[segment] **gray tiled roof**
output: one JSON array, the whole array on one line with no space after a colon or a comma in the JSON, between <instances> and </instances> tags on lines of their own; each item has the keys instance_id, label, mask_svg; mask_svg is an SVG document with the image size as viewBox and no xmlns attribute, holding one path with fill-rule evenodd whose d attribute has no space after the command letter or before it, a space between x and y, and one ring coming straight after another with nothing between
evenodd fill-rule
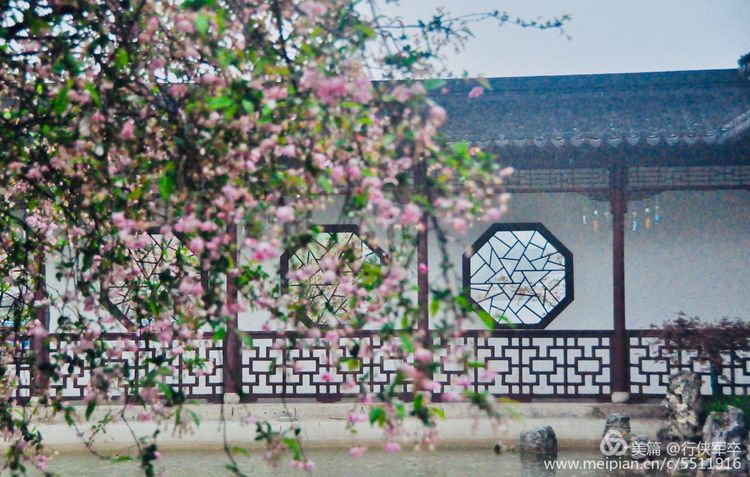
<instances>
[{"instance_id":1,"label":"gray tiled roof","mask_svg":"<svg viewBox=\"0 0 750 477\"><path fill-rule=\"evenodd\" d=\"M512 147L541 147L558 148L564 146L607 148L629 144L652 146L706 144L721 144L750 132L750 81L740 77L737 70L698 71L517 78L488 78L491 88L476 98L468 98L468 92L479 83L469 80L449 80L445 85L448 92L436 93L434 99L448 110L449 118L444 130L451 140L467 140L483 146Z\"/></svg>"}]
</instances>

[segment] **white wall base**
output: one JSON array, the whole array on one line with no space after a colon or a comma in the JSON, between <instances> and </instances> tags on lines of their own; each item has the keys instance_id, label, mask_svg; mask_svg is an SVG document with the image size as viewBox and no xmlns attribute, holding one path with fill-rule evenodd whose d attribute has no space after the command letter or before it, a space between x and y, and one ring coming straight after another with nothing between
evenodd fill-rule
<instances>
[{"instance_id":1,"label":"white wall base","mask_svg":"<svg viewBox=\"0 0 750 477\"><path fill-rule=\"evenodd\" d=\"M239 394L235 393L225 393L223 396L223 402L226 404L239 404L240 400L240 398Z\"/></svg>"},{"instance_id":2,"label":"white wall base","mask_svg":"<svg viewBox=\"0 0 750 477\"><path fill-rule=\"evenodd\" d=\"M630 392L616 391L611 393L611 399L612 403L619 404L627 403L629 401L630 397Z\"/></svg>"}]
</instances>

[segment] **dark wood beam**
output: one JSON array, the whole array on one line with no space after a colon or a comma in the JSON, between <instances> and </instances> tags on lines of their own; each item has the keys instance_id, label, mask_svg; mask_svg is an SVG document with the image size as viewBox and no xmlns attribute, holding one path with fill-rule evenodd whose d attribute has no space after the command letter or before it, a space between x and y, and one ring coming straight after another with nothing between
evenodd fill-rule
<instances>
[{"instance_id":1,"label":"dark wood beam","mask_svg":"<svg viewBox=\"0 0 750 477\"><path fill-rule=\"evenodd\" d=\"M32 396L44 395L49 385L49 376L41 371L40 366L49 361L49 349L44 337L34 335L31 339L31 349L34 354L34 369L31 370L30 376L31 382L30 391ZM35 319L39 321L46 330L49 330L49 308L45 300L47 296L46 289L46 265L43 250L36 255L36 276L34 296L34 303L35 309L34 313Z\"/></svg>"},{"instance_id":2,"label":"dark wood beam","mask_svg":"<svg viewBox=\"0 0 750 477\"><path fill-rule=\"evenodd\" d=\"M227 331L223 341L223 389L225 398L225 402L236 400L239 396L241 381L241 353L242 349L238 331L238 314L232 305L236 304L238 291L236 284L236 278L231 276L227 276L226 281L227 305L232 310L230 318L227 324ZM237 227L235 223L228 226L228 232L234 245L232 252L232 257L235 267L238 263L237 240ZM228 394L232 396L227 399Z\"/></svg>"},{"instance_id":3,"label":"dark wood beam","mask_svg":"<svg viewBox=\"0 0 750 477\"><path fill-rule=\"evenodd\" d=\"M625 217L627 210L627 199L626 195L627 181L627 167L623 162L618 162L613 163L610 174L610 204L612 216L613 238L612 246L613 260L613 311L614 331L611 346L611 367L613 400L628 399L623 393L629 392L629 357L625 313L625 260L624 241Z\"/></svg>"},{"instance_id":4,"label":"dark wood beam","mask_svg":"<svg viewBox=\"0 0 750 477\"><path fill-rule=\"evenodd\" d=\"M429 327L429 280L428 275L429 271L428 228L428 214L424 211L418 225L417 238L417 251L418 273L417 283L418 287L418 299L419 317L418 326L420 331L424 333L423 338L426 345L429 345L430 336ZM419 163L415 169L415 190L419 193L426 197L427 180L426 173L426 163Z\"/></svg>"}]
</instances>

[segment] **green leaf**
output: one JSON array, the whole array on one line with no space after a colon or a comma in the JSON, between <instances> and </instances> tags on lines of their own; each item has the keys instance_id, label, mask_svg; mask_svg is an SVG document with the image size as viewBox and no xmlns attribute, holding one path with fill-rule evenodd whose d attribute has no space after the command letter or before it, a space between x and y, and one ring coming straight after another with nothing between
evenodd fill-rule
<instances>
[{"instance_id":1,"label":"green leaf","mask_svg":"<svg viewBox=\"0 0 750 477\"><path fill-rule=\"evenodd\" d=\"M126 455L116 455L111 457L111 461L115 463L130 462L134 459L130 456Z\"/></svg>"},{"instance_id":2,"label":"green leaf","mask_svg":"<svg viewBox=\"0 0 750 477\"><path fill-rule=\"evenodd\" d=\"M237 446L233 446L231 449L231 453L234 454L246 456L250 456L250 452L246 449L242 447Z\"/></svg>"},{"instance_id":3,"label":"green leaf","mask_svg":"<svg viewBox=\"0 0 750 477\"><path fill-rule=\"evenodd\" d=\"M88 404L85 411L85 417L87 421L89 420L95 409L97 404L96 405L96 400L91 400Z\"/></svg>"},{"instance_id":4,"label":"green leaf","mask_svg":"<svg viewBox=\"0 0 750 477\"><path fill-rule=\"evenodd\" d=\"M414 347L411 341L408 336L404 335L401 335L400 338L405 351L408 353L413 353L414 351Z\"/></svg>"},{"instance_id":5,"label":"green leaf","mask_svg":"<svg viewBox=\"0 0 750 477\"><path fill-rule=\"evenodd\" d=\"M122 48L118 48L115 52L114 58L114 62L116 69L120 70L125 68L128 64L129 58L128 54L126 50Z\"/></svg>"},{"instance_id":6,"label":"green leaf","mask_svg":"<svg viewBox=\"0 0 750 477\"><path fill-rule=\"evenodd\" d=\"M253 337L249 335L245 334L241 334L240 337L242 343L245 347L249 348L253 348L254 344Z\"/></svg>"},{"instance_id":7,"label":"green leaf","mask_svg":"<svg viewBox=\"0 0 750 477\"><path fill-rule=\"evenodd\" d=\"M360 369L360 360L354 357L347 357L345 358L341 358L340 361L341 363L346 365L347 369L350 371L356 371Z\"/></svg>"},{"instance_id":8,"label":"green leaf","mask_svg":"<svg viewBox=\"0 0 750 477\"><path fill-rule=\"evenodd\" d=\"M446 415L444 409L435 407L436 408L431 408L431 412L438 417L443 420L447 419L446 418Z\"/></svg>"},{"instance_id":9,"label":"green leaf","mask_svg":"<svg viewBox=\"0 0 750 477\"><path fill-rule=\"evenodd\" d=\"M480 319L484 324L487 328L491 330L495 328L496 321L489 313L481 309L476 311Z\"/></svg>"},{"instance_id":10,"label":"green leaf","mask_svg":"<svg viewBox=\"0 0 750 477\"><path fill-rule=\"evenodd\" d=\"M159 192L161 196L166 202L176 189L176 186L173 174L168 168L162 175L159 180Z\"/></svg>"},{"instance_id":11,"label":"green leaf","mask_svg":"<svg viewBox=\"0 0 750 477\"><path fill-rule=\"evenodd\" d=\"M254 112L255 108L253 103L249 100L245 99L243 99L241 103L243 108L247 113L251 113Z\"/></svg>"},{"instance_id":12,"label":"green leaf","mask_svg":"<svg viewBox=\"0 0 750 477\"><path fill-rule=\"evenodd\" d=\"M286 444L288 448L292 451L294 460L301 461L301 449L297 440L290 437L288 437L283 439L284 444Z\"/></svg>"},{"instance_id":13,"label":"green leaf","mask_svg":"<svg viewBox=\"0 0 750 477\"><path fill-rule=\"evenodd\" d=\"M214 333L213 340L216 341L222 340L226 336L227 330L224 326L220 328L216 329Z\"/></svg>"},{"instance_id":14,"label":"green leaf","mask_svg":"<svg viewBox=\"0 0 750 477\"><path fill-rule=\"evenodd\" d=\"M207 104L210 110L218 110L227 108L233 105L235 101L231 97L227 96L220 96L207 99Z\"/></svg>"},{"instance_id":15,"label":"green leaf","mask_svg":"<svg viewBox=\"0 0 750 477\"><path fill-rule=\"evenodd\" d=\"M377 422L381 425L384 424L386 416L384 409L380 407L375 407L370 410L369 416L369 421L371 425Z\"/></svg>"},{"instance_id":16,"label":"green leaf","mask_svg":"<svg viewBox=\"0 0 750 477\"><path fill-rule=\"evenodd\" d=\"M207 18L202 14L198 14L195 21L196 30L202 35L205 35L208 31L209 26Z\"/></svg>"},{"instance_id":17,"label":"green leaf","mask_svg":"<svg viewBox=\"0 0 750 477\"><path fill-rule=\"evenodd\" d=\"M423 82L423 83L426 90L431 91L436 90L440 88L445 85L446 81L442 79L428 79Z\"/></svg>"},{"instance_id":18,"label":"green leaf","mask_svg":"<svg viewBox=\"0 0 750 477\"><path fill-rule=\"evenodd\" d=\"M71 86L67 85L60 89L54 100L53 105L54 112L58 115L62 115L67 108L69 102L68 98L68 94Z\"/></svg>"},{"instance_id":19,"label":"green leaf","mask_svg":"<svg viewBox=\"0 0 750 477\"><path fill-rule=\"evenodd\" d=\"M334 193L333 192L333 188L331 182L327 177L323 176L321 176L318 181L323 190L328 194Z\"/></svg>"},{"instance_id":20,"label":"green leaf","mask_svg":"<svg viewBox=\"0 0 750 477\"><path fill-rule=\"evenodd\" d=\"M430 316L434 316L438 313L440 306L440 300L436 299L433 298L430 303Z\"/></svg>"}]
</instances>

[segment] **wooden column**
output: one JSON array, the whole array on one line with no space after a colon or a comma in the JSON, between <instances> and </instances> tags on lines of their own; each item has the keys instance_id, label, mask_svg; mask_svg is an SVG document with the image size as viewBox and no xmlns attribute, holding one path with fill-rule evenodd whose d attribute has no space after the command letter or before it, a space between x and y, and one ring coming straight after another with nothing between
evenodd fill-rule
<instances>
[{"instance_id":1,"label":"wooden column","mask_svg":"<svg viewBox=\"0 0 750 477\"><path fill-rule=\"evenodd\" d=\"M34 354L34 366L30 373L30 392L32 396L36 396L43 395L49 384L48 376L40 371L40 366L49 361L49 350L44 337L34 335L31 339L30 345L31 349ZM38 320L46 330L49 330L49 309L45 301L46 297L46 267L44 254L41 250L35 258L36 264L36 279L34 297L34 314L35 320Z\"/></svg>"},{"instance_id":2,"label":"wooden column","mask_svg":"<svg viewBox=\"0 0 750 477\"><path fill-rule=\"evenodd\" d=\"M241 388L241 344L238 331L238 313L233 310L231 313L231 317L227 325L227 331L223 341L223 381L224 403L235 403L239 401L239 392ZM227 305L234 310L233 306L237 301L237 294L236 277L226 276ZM237 227L235 223L228 226L228 232L235 247L232 252L232 258L235 268L238 264L237 239Z\"/></svg>"},{"instance_id":3,"label":"wooden column","mask_svg":"<svg viewBox=\"0 0 750 477\"><path fill-rule=\"evenodd\" d=\"M629 393L629 362L628 339L626 331L625 306L625 272L624 249L624 236L627 207L626 189L627 185L627 168L621 159L613 164L610 173L610 204L612 216L613 236L613 311L614 331L611 346L611 368L613 400L627 400L628 396L624 393Z\"/></svg>"}]
</instances>

